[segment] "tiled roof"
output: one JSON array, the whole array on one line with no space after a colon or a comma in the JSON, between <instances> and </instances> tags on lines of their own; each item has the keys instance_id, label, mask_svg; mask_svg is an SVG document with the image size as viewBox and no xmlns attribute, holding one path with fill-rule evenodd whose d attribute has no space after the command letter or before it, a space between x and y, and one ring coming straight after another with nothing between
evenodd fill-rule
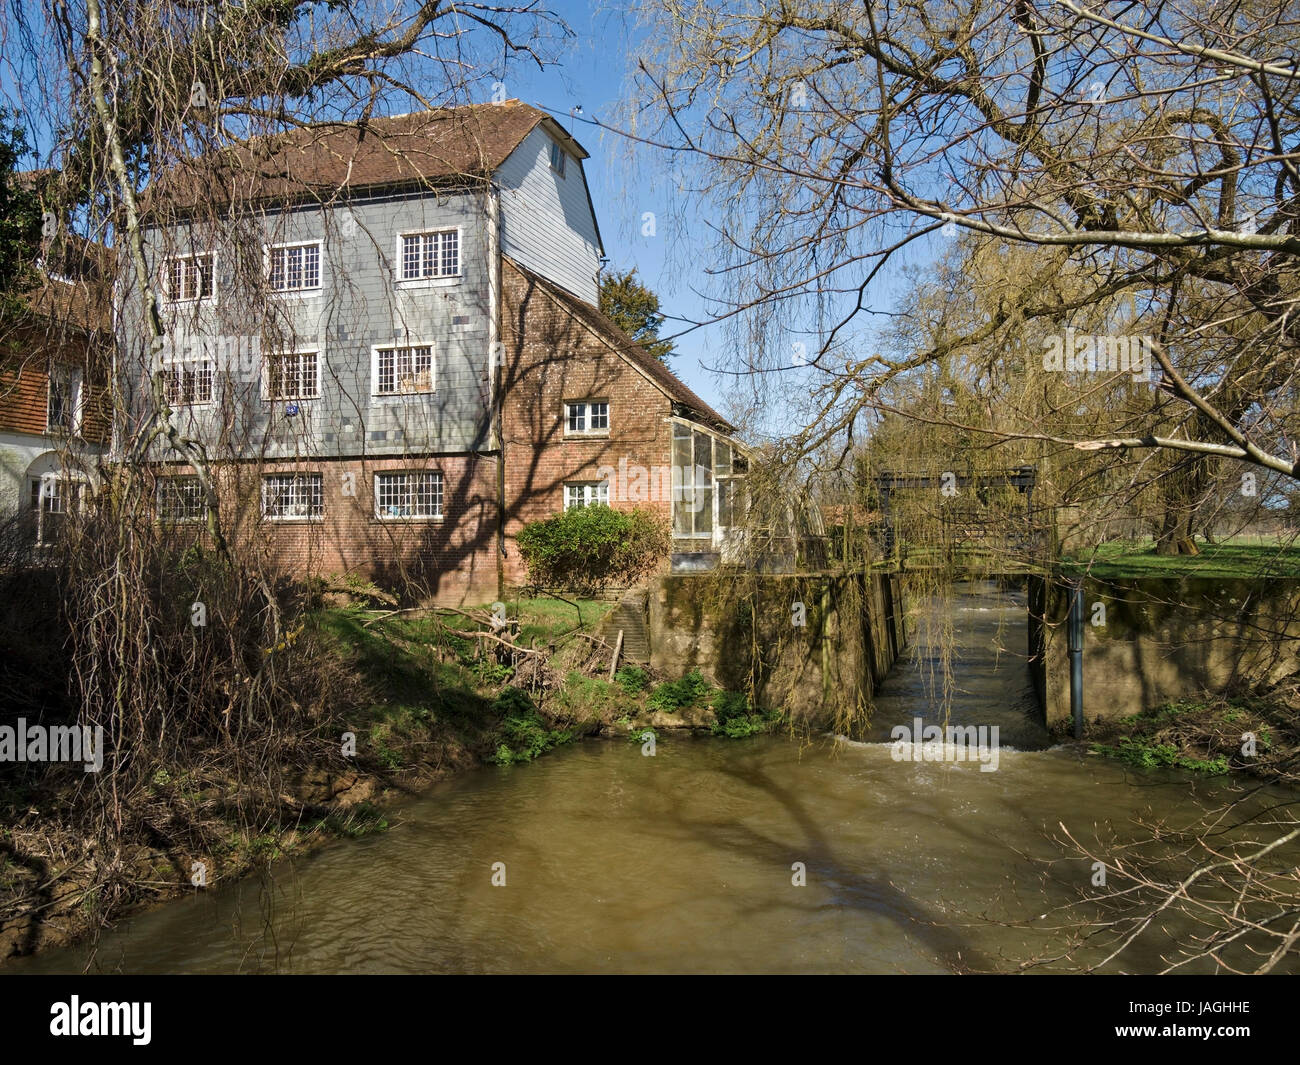
<instances>
[{"instance_id":1,"label":"tiled roof","mask_svg":"<svg viewBox=\"0 0 1300 1065\"><path fill-rule=\"evenodd\" d=\"M606 343L647 375L669 398L687 408L699 420L729 434L736 428L695 393L666 366L633 340L610 318L598 309L517 263L512 259L506 259L521 274L544 290L569 313L590 329Z\"/></svg>"},{"instance_id":2,"label":"tiled roof","mask_svg":"<svg viewBox=\"0 0 1300 1065\"><path fill-rule=\"evenodd\" d=\"M389 117L375 117L363 122L318 123L282 134L255 139L247 145L215 153L175 171L159 182L150 201L184 210L198 205L267 200L333 199L341 191L484 179L492 174L539 123L545 122L582 159L588 154L543 112L515 99L496 104L476 104Z\"/></svg>"}]
</instances>

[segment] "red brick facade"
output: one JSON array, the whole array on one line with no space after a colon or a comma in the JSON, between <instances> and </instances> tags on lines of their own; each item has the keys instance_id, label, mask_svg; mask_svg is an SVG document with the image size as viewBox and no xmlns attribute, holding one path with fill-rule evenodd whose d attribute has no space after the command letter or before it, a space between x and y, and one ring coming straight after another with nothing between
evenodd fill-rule
<instances>
[{"instance_id":1,"label":"red brick facade","mask_svg":"<svg viewBox=\"0 0 1300 1065\"><path fill-rule=\"evenodd\" d=\"M667 468L671 458L671 402L661 389L621 355L600 334L572 315L564 302L537 279L520 271L507 260L503 266L502 341L505 351L502 379L502 447L505 474L507 581L520 583L525 577L513 539L524 524L562 511L566 482L599 482L601 468ZM609 430L602 435L577 436L566 433L565 402L595 400L609 403ZM616 486L609 501L616 508L646 507L670 518L669 500L639 502L621 498Z\"/></svg>"},{"instance_id":2,"label":"red brick facade","mask_svg":"<svg viewBox=\"0 0 1300 1065\"><path fill-rule=\"evenodd\" d=\"M353 574L373 580L382 587L407 589L414 596L448 602L484 602L496 597L498 585L496 538L496 458L460 454L376 459L250 464L222 467L217 488L222 504L223 526L229 539L261 556L270 569L320 576ZM375 474L386 471L436 471L442 474L442 518L386 519L376 516ZM320 518L262 518L262 481L267 475L298 473L320 476L321 511ZM188 467L159 467L158 477L189 475ZM177 532L184 538L187 525L180 525Z\"/></svg>"}]
</instances>

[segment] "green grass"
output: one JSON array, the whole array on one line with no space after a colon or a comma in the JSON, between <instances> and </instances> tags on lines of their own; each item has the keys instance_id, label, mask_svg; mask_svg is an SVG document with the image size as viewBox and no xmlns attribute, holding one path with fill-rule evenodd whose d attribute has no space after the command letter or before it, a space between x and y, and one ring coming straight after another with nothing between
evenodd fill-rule
<instances>
[{"instance_id":1,"label":"green grass","mask_svg":"<svg viewBox=\"0 0 1300 1065\"><path fill-rule=\"evenodd\" d=\"M1198 541L1199 555L1164 556L1156 555L1153 541L1105 543L1090 551L1062 558L1062 570L1067 573L1086 572L1098 577L1167 577L1180 576L1213 578L1300 577L1300 546L1256 541L1233 540L1212 545Z\"/></svg>"}]
</instances>

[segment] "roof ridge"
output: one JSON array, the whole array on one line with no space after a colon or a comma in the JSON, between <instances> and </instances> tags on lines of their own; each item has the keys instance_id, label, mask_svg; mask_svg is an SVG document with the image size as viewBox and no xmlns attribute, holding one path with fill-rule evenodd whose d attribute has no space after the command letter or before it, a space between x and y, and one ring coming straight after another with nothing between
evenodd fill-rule
<instances>
[{"instance_id":1,"label":"roof ridge","mask_svg":"<svg viewBox=\"0 0 1300 1065\"><path fill-rule=\"evenodd\" d=\"M565 310L576 317L579 309L588 320L586 324L600 328L597 335L612 351L626 358L669 398L692 408L698 413L731 431L735 429L734 425L697 394L668 366L653 356L639 343L622 330L615 321L597 307L587 303L549 279L524 266L508 255L501 256L524 276L539 283L547 294ZM672 386L677 386L675 396Z\"/></svg>"}]
</instances>

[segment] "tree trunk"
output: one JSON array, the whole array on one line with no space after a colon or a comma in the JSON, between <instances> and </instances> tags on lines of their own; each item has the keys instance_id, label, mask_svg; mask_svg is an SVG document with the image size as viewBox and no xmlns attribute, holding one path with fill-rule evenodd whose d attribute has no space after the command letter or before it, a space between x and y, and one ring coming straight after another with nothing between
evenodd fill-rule
<instances>
[{"instance_id":1,"label":"tree trunk","mask_svg":"<svg viewBox=\"0 0 1300 1065\"><path fill-rule=\"evenodd\" d=\"M1168 507L1165 511L1161 530L1156 540L1156 554L1162 556L1195 555L1200 553L1194 541L1191 528L1192 520L1192 513Z\"/></svg>"}]
</instances>

